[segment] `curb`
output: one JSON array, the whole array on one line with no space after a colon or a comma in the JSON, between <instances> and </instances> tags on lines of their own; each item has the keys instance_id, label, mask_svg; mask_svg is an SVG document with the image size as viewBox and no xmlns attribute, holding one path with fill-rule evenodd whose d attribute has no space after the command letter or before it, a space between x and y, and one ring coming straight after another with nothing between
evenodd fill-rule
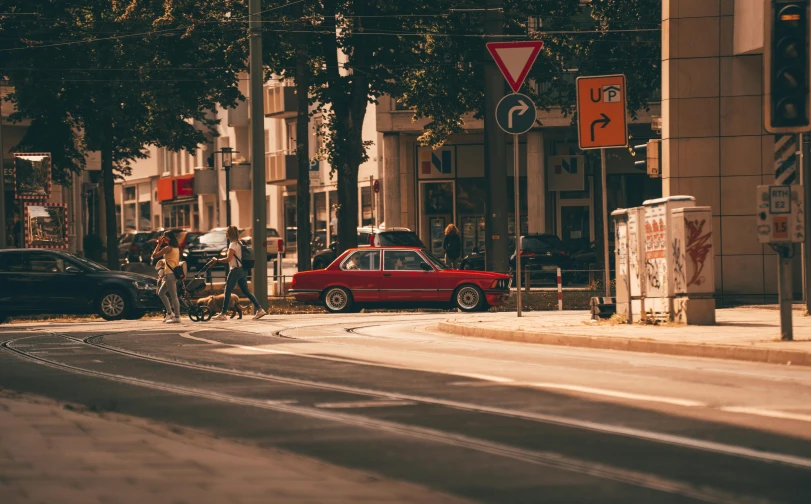
<instances>
[{"instance_id":1,"label":"curb","mask_svg":"<svg viewBox=\"0 0 811 504\"><path fill-rule=\"evenodd\" d=\"M448 322L439 322L438 329L442 332L463 336L537 344L603 349L693 357L698 357L778 364L784 365L788 364L792 365L811 366L811 353L802 351L785 350L722 345L677 343L648 340L612 337L599 337L595 336L518 331L478 327Z\"/></svg>"}]
</instances>

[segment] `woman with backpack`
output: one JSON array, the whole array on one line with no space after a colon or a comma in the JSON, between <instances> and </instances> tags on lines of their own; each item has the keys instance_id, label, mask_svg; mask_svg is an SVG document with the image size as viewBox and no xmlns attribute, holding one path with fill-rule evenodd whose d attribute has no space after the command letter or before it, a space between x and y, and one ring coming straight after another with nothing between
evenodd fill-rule
<instances>
[{"instance_id":1,"label":"woman with backpack","mask_svg":"<svg viewBox=\"0 0 811 504\"><path fill-rule=\"evenodd\" d=\"M177 279L173 270L179 265L180 260L179 243L174 233L170 231L160 237L157 241L155 249L152 254L152 261L163 257L164 265L164 273L163 280L158 290L158 294L164 305L166 310L166 316L163 323L180 323L180 308L177 290Z\"/></svg>"},{"instance_id":2,"label":"woman with backpack","mask_svg":"<svg viewBox=\"0 0 811 504\"><path fill-rule=\"evenodd\" d=\"M445 236L443 242L443 248L445 251L445 260L446 266L452 269L458 269L461 252L462 244L458 228L452 223L445 228Z\"/></svg>"},{"instance_id":3,"label":"woman with backpack","mask_svg":"<svg viewBox=\"0 0 811 504\"><path fill-rule=\"evenodd\" d=\"M228 262L229 272L226 282L225 295L221 314L214 318L214 320L222 321L227 320L227 312L232 291L237 284L242 291L249 299L255 307L255 312L254 319L259 319L266 315L266 313L248 287L246 270L242 267L243 247L239 240L239 232L237 226L228 226L226 233L229 244L227 256L223 258L215 258L210 261L209 265L216 263L224 262Z\"/></svg>"}]
</instances>

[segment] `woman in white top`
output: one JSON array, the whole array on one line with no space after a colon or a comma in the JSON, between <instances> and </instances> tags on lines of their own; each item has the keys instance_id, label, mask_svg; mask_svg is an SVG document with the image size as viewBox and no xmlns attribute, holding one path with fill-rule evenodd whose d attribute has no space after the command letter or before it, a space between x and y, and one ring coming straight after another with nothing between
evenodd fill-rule
<instances>
[{"instance_id":1,"label":"woman in white top","mask_svg":"<svg viewBox=\"0 0 811 504\"><path fill-rule=\"evenodd\" d=\"M254 319L258 319L266 315L265 311L260 305L257 299L251 292L248 287L247 280L247 273L242 267L241 261L242 257L242 247L239 241L239 232L237 227L233 226L229 226L226 231L226 235L229 242L228 255L224 258L215 258L210 261L208 265L221 262L227 262L229 267L229 271L226 283L225 295L221 314L214 318L214 320L227 320L226 312L229 306L231 294L235 286L239 285L240 289L249 299L253 304L255 308L255 314Z\"/></svg>"},{"instance_id":2,"label":"woman in white top","mask_svg":"<svg viewBox=\"0 0 811 504\"><path fill-rule=\"evenodd\" d=\"M169 231L158 239L155 250L153 251L152 258L154 260L162 257L165 263L164 271L165 275L158 291L158 295L164 304L167 313L164 323L180 323L180 308L177 290L177 280L172 269L178 266L180 257L178 240L173 232Z\"/></svg>"}]
</instances>

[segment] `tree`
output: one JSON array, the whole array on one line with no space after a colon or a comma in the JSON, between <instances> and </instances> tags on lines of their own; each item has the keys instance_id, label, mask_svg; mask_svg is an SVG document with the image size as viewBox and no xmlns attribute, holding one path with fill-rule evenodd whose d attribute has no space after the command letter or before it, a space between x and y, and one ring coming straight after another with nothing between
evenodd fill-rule
<instances>
[{"instance_id":1,"label":"tree","mask_svg":"<svg viewBox=\"0 0 811 504\"><path fill-rule=\"evenodd\" d=\"M241 0L211 0L203 3L192 0L135 0L116 2L100 0L57 0L31 3L25 0L7 0L0 18L0 32L26 35L22 38L4 38L0 46L0 70L15 88L10 97L17 109L11 120L31 119L32 123L18 149L51 150L57 175L82 169L85 151L101 151L103 188L106 205L107 262L111 269L118 269L114 197L114 178L127 172L129 161L146 156L146 144L193 152L217 124L205 113L221 105L230 106L242 97L237 88L238 74L247 60L247 32L241 20L247 12Z\"/></svg>"}]
</instances>

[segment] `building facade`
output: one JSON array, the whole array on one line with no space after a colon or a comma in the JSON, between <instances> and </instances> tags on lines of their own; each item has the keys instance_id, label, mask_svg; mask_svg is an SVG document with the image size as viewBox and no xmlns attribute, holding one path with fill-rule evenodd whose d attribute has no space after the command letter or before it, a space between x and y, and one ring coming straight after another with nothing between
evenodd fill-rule
<instances>
[{"instance_id":1,"label":"building facade","mask_svg":"<svg viewBox=\"0 0 811 504\"><path fill-rule=\"evenodd\" d=\"M662 114L663 196L686 194L696 196L697 204L712 206L715 251L716 291L725 297L754 302L774 299L777 293L777 259L770 247L759 244L755 228L756 186L774 184L774 136L764 129L763 96L764 0L716 0L712 1L664 0L662 20ZM793 269L795 294L802 290L801 259L797 253Z\"/></svg>"}]
</instances>

